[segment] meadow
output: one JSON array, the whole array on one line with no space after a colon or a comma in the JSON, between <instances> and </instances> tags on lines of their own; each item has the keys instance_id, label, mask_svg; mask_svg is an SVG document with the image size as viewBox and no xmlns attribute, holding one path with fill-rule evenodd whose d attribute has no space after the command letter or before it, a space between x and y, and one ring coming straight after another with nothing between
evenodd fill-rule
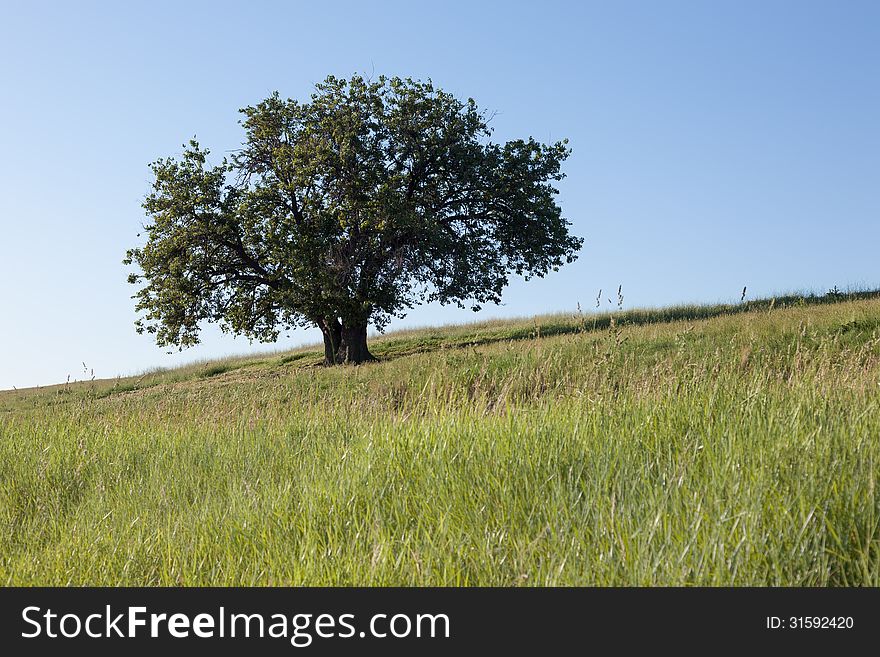
<instances>
[{"instance_id":1,"label":"meadow","mask_svg":"<svg viewBox=\"0 0 880 657\"><path fill-rule=\"evenodd\" d=\"M689 585L880 586L880 320L880 293L784 297L742 304L569 314L401 332L372 341L379 363L324 368L315 349L211 362L124 379L71 383L46 388L0 392L0 585Z\"/></svg>"}]
</instances>

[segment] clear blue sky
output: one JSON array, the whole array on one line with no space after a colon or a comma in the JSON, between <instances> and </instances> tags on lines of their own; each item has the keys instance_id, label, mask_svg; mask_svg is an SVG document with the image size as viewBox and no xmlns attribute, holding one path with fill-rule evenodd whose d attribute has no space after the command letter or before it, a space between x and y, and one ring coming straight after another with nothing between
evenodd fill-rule
<instances>
[{"instance_id":1,"label":"clear blue sky","mask_svg":"<svg viewBox=\"0 0 880 657\"><path fill-rule=\"evenodd\" d=\"M599 288L609 291L622 283L626 307L737 299L744 284L752 294L880 283L880 2L565 2L468 2L235 2L2 3L0 29L0 387L43 385L81 377L83 360L98 378L266 347L207 330L201 347L170 355L133 330L134 311L122 256L137 240L152 159L181 152L181 144L193 135L219 155L241 143L237 110L276 91L303 99L326 74L345 77L355 72L432 78L435 84L497 112L495 138L569 139L573 149L559 201L585 243L580 260L545 279L511 284L502 307L489 307L479 314L432 306L414 310L391 328L574 309L578 302L590 308ZM274 347L281 348L316 339L315 333L299 331Z\"/></svg>"}]
</instances>

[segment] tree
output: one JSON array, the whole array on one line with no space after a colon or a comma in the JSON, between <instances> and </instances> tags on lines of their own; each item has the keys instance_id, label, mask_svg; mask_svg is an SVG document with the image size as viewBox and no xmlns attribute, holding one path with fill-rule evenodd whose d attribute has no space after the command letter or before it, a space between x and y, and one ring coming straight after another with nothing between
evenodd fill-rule
<instances>
[{"instance_id":1,"label":"tree","mask_svg":"<svg viewBox=\"0 0 880 657\"><path fill-rule=\"evenodd\" d=\"M128 282L144 285L135 293L138 331L152 333L160 346L186 347L197 343L200 322L217 321L222 329L263 341L276 341L280 330L313 324L323 332L326 364L371 360L366 338L368 323L380 330L418 302L435 301L480 309L480 304L499 301L510 274L541 276L575 259L583 240L572 235L555 199L562 163L570 153L565 140L547 146L532 139L493 144L487 118L471 98L464 102L424 81L381 77L374 81L355 75L348 81L330 76L317 86L308 103L282 99L277 93L241 111L245 138L242 148L214 167L207 163L208 152L192 139L179 159L159 159L151 165L155 180L143 206L149 218L146 245L128 251L124 263L141 268Z\"/></svg>"}]
</instances>

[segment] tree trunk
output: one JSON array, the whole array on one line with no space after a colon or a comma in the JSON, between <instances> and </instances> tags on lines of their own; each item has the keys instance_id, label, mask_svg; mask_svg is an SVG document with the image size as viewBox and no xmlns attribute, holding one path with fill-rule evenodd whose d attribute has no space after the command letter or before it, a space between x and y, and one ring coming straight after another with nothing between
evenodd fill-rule
<instances>
[{"instance_id":1,"label":"tree trunk","mask_svg":"<svg viewBox=\"0 0 880 657\"><path fill-rule=\"evenodd\" d=\"M358 364L367 361L376 360L367 348L367 320L354 322L344 322L342 326L341 335L341 342L336 355L336 362L341 363L345 363Z\"/></svg>"},{"instance_id":2,"label":"tree trunk","mask_svg":"<svg viewBox=\"0 0 880 657\"><path fill-rule=\"evenodd\" d=\"M340 348L342 341L342 326L336 317L322 319L318 324L323 334L325 355L324 364L329 366L338 363L337 352Z\"/></svg>"}]
</instances>

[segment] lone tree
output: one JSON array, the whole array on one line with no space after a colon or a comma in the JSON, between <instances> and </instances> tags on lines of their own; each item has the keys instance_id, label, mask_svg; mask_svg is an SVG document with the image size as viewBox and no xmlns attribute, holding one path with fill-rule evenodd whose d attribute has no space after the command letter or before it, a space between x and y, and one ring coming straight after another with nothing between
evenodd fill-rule
<instances>
[{"instance_id":1,"label":"lone tree","mask_svg":"<svg viewBox=\"0 0 880 657\"><path fill-rule=\"evenodd\" d=\"M373 358L366 345L369 322L381 331L391 319L419 302L436 301L479 309L481 303L498 302L509 275L541 276L575 259L583 240L571 235L555 199L554 182L564 178L559 168L570 153L565 141L547 145L531 139L492 144L486 116L471 98L464 102L424 81L380 77L375 82L356 75L348 81L331 77L318 84L308 103L282 99L277 93L242 111L245 139L242 148L216 166L207 164L208 151L191 140L179 159L159 159L151 165L155 180L143 206L150 220L145 246L128 250L124 264L136 264L143 273L128 276L131 284L145 283L136 293L137 331L153 333L159 346L197 344L200 321L217 321L222 329L266 342L276 340L281 329L315 324L323 332L326 363L359 363Z\"/></svg>"}]
</instances>

